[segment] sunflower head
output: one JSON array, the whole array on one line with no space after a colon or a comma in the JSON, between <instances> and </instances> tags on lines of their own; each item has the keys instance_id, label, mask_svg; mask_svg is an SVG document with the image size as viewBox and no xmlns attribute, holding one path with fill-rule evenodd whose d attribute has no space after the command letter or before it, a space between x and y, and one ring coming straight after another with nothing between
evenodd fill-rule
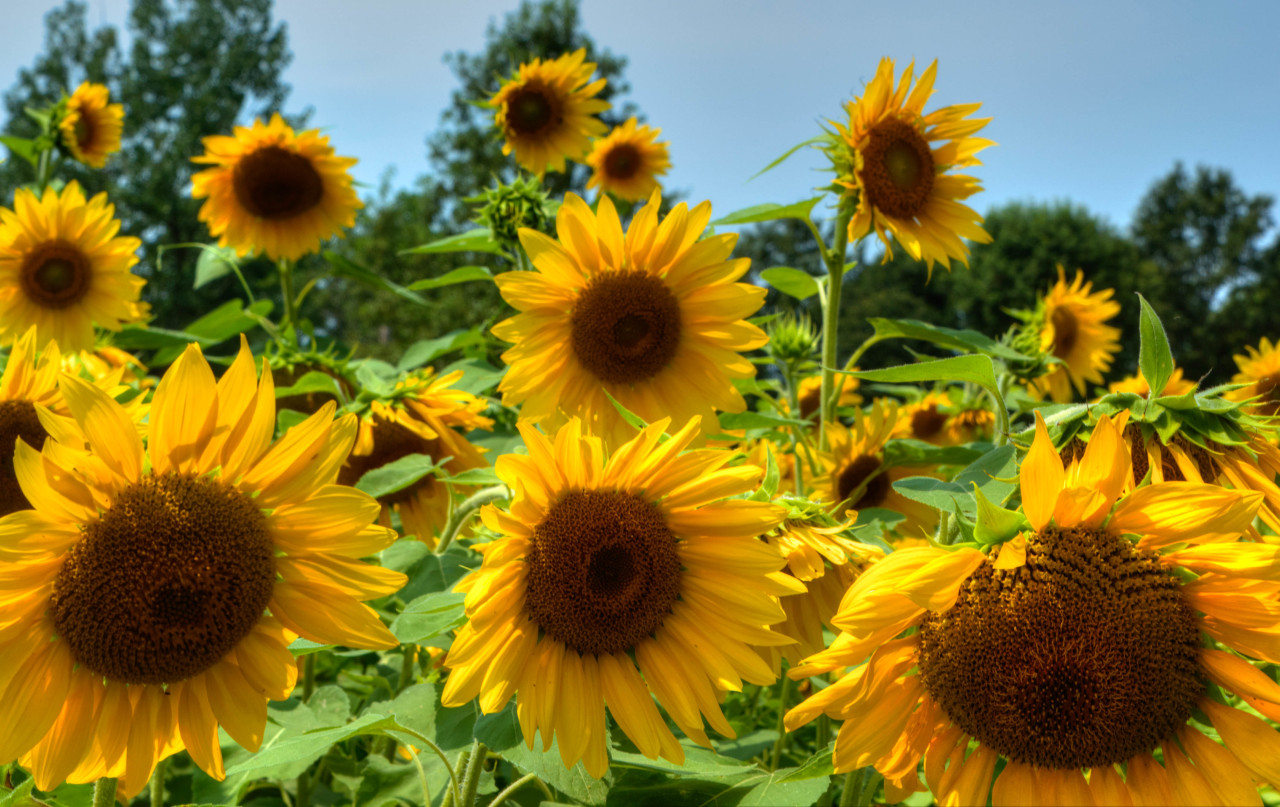
<instances>
[{"instance_id":1,"label":"sunflower head","mask_svg":"<svg viewBox=\"0 0 1280 807\"><path fill-rule=\"evenodd\" d=\"M1150 387L1145 377L1140 372L1108 385L1108 393L1131 393L1146 398L1150 397ZM1196 382L1184 377L1182 368L1175 367L1163 390L1154 397L1175 396L1180 396L1192 391L1196 388Z\"/></svg>"},{"instance_id":2,"label":"sunflower head","mask_svg":"<svg viewBox=\"0 0 1280 807\"><path fill-rule=\"evenodd\" d=\"M83 82L65 102L65 112L58 125L61 137L61 145L78 161L95 168L103 168L110 155L120 149L124 115L123 105L109 103L109 90L105 85Z\"/></svg>"},{"instance_id":3,"label":"sunflower head","mask_svg":"<svg viewBox=\"0 0 1280 807\"><path fill-rule=\"evenodd\" d=\"M586 188L599 188L600 192L609 192L629 201L642 201L661 188L657 178L671 168L667 142L656 142L661 130L644 125L637 127L637 119L633 117L623 124L614 128L606 137L596 140L585 162L594 170Z\"/></svg>"},{"instance_id":4,"label":"sunflower head","mask_svg":"<svg viewBox=\"0 0 1280 807\"><path fill-rule=\"evenodd\" d=\"M1039 302L1036 311L1029 315L1029 328L1038 331L1039 351L1057 360L1048 374L1033 381L1030 387L1031 393L1060 403L1072 401L1073 393L1084 397L1087 383L1101 384L1119 348L1120 330L1106 323L1119 314L1120 305L1112 299L1113 289L1092 292L1092 283L1083 281L1083 272L1079 270L1071 283L1067 284L1063 267L1058 265L1058 280Z\"/></svg>"},{"instance_id":5,"label":"sunflower head","mask_svg":"<svg viewBox=\"0 0 1280 807\"><path fill-rule=\"evenodd\" d=\"M1232 383L1247 385L1227 394L1228 399L1236 401L1251 401L1259 413L1270 416L1280 414L1280 349L1267 338L1263 336L1257 348L1246 346L1246 355L1237 354L1233 358L1239 370L1232 378Z\"/></svg>"},{"instance_id":6,"label":"sunflower head","mask_svg":"<svg viewBox=\"0 0 1280 807\"><path fill-rule=\"evenodd\" d=\"M820 416L821 406L821 388L822 378L820 374L805 377L799 381L797 392L797 400L800 416L807 419L815 419ZM863 398L857 391L861 381L851 374L837 374L833 384L839 390L838 407L854 407L862 404ZM855 371L859 368L850 368Z\"/></svg>"},{"instance_id":7,"label":"sunflower head","mask_svg":"<svg viewBox=\"0 0 1280 807\"><path fill-rule=\"evenodd\" d=\"M596 63L585 62L586 50L582 49L552 60L535 59L530 63L522 64L491 98L489 104L495 111L494 122L505 138L503 154L514 154L520 166L541 177L547 170L564 171L566 159L579 160L591 149L591 138L603 135L607 128L595 115L610 108L610 103L594 97L607 85L605 79L589 81L596 68Z\"/></svg>"},{"instance_id":8,"label":"sunflower head","mask_svg":"<svg viewBox=\"0 0 1280 807\"><path fill-rule=\"evenodd\" d=\"M948 106L926 114L923 109L934 88L936 61L914 82L914 64L908 66L895 87L893 61L882 58L875 77L867 86L863 95L846 104L848 123L832 122L840 135L831 152L837 185L857 194L856 206L849 224L849 241L855 242L874 230L886 248L885 261L892 257L889 233L917 260L924 260L931 271L935 261L949 269L952 259L968 264L968 249L961 238L989 244L990 236L980 227L982 217L961 202L982 189L975 178L949 171L981 164L974 154L994 143L974 136L990 119L968 119L980 106L975 104Z\"/></svg>"},{"instance_id":9,"label":"sunflower head","mask_svg":"<svg viewBox=\"0 0 1280 807\"><path fill-rule=\"evenodd\" d=\"M296 259L319 248L322 241L354 225L356 211L363 206L353 190L349 170L357 160L335 155L327 137L312 129L296 134L277 112L266 125L256 118L252 127L235 127L233 135L204 137L205 153L191 161L213 166L194 175L192 197L205 200L198 215L223 247L232 247L241 256L258 251L273 259Z\"/></svg>"},{"instance_id":10,"label":"sunflower head","mask_svg":"<svg viewBox=\"0 0 1280 807\"><path fill-rule=\"evenodd\" d=\"M94 344L93 324L118 332L123 324L145 318L149 306L137 301L145 280L130 273L142 244L138 238L117 236L120 225L104 192L87 201L78 183L72 180L60 193L48 187L41 198L25 187L16 191L13 211L0 207L0 343L10 343L34 324L38 330L38 344L54 340L64 352L91 349Z\"/></svg>"}]
</instances>

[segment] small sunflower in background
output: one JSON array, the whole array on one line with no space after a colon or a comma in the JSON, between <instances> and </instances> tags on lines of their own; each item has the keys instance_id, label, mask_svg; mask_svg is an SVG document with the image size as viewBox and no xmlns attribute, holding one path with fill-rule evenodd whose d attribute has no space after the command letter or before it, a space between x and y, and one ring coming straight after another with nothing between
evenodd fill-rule
<instances>
[{"instance_id":1,"label":"small sunflower in background","mask_svg":"<svg viewBox=\"0 0 1280 807\"><path fill-rule=\"evenodd\" d=\"M1086 383L1100 384L1120 347L1120 329L1104 324L1119 314L1121 306L1112 299L1113 289L1092 292L1092 283L1083 281L1083 272L1079 270L1071 284L1066 283L1064 269L1059 265L1057 282L1041 300L1037 310L1032 316L1039 328L1040 351L1061 361L1048 374L1032 381L1029 388L1033 394L1050 397L1055 403L1071 402L1073 395L1086 396Z\"/></svg>"},{"instance_id":2,"label":"small sunflower in background","mask_svg":"<svg viewBox=\"0 0 1280 807\"><path fill-rule=\"evenodd\" d=\"M63 415L70 415L56 383L61 370L61 356L56 343L49 343L37 357L36 332L33 326L12 345L0 382L0 517L31 508L31 504L23 493L18 481L14 464L15 441L20 440L38 451L49 436L37 413L36 404Z\"/></svg>"},{"instance_id":3,"label":"small sunflower in background","mask_svg":"<svg viewBox=\"0 0 1280 807\"><path fill-rule=\"evenodd\" d=\"M710 748L703 721L728 738L736 735L718 705L724 691L741 691L743 681L766 686L777 678L752 647L791 644L791 639L768 628L785 617L777 597L803 591L803 585L780 571L785 561L776 549L756 538L780 524L786 509L764 502L724 498L751 490L762 476L759 467L725 467L735 453L716 449L684 451L699 435L697 417L660 444L670 419L656 421L610 454L599 437L583 436L583 424L574 418L550 438L526 423L520 426L529 454L500 456L495 469L515 494L508 512L489 505L481 513L486 526L503 537L478 547L484 564L454 588L465 592L469 622L460 629L445 659L449 671L442 697L445 706L461 706L478 697L482 713L495 713L516 695L518 720L529 748L540 731L545 751L555 739L566 768L582 760L589 775L599 778L608 771L605 707L643 755L683 764L684 751L654 703L655 696L685 735Z\"/></svg>"},{"instance_id":4,"label":"small sunflower in background","mask_svg":"<svg viewBox=\"0 0 1280 807\"><path fill-rule=\"evenodd\" d=\"M146 317L149 308L137 300L146 281L129 271L138 261L141 240L117 235L120 225L104 192L87 201L78 183L72 180L60 193L48 187L41 198L23 187L15 193L14 210L0 207L0 343L9 344L34 324L38 329L37 342L41 346L53 339L65 353L94 348L94 325L117 332L123 325Z\"/></svg>"},{"instance_id":5,"label":"small sunflower in background","mask_svg":"<svg viewBox=\"0 0 1280 807\"><path fill-rule=\"evenodd\" d=\"M219 135L203 138L205 153L191 161L214 166L194 174L192 197L205 200L198 215L222 246L232 248L240 255L261 252L273 260L286 259L294 260L319 249L321 242L353 226L357 210L363 207L353 188L349 170L358 160L336 155L327 138L314 129L297 133L275 112L267 125L257 118L251 127L235 127L233 136Z\"/></svg>"},{"instance_id":6,"label":"small sunflower in background","mask_svg":"<svg viewBox=\"0 0 1280 807\"><path fill-rule=\"evenodd\" d=\"M797 400L800 416L807 419L819 417L821 409L821 374L803 378L798 385ZM861 381L857 378L847 374L836 374L833 384L840 389L836 407L852 407L862 403L863 398L857 391ZM856 367L851 371L857 371Z\"/></svg>"},{"instance_id":7,"label":"small sunflower in background","mask_svg":"<svg viewBox=\"0 0 1280 807\"><path fill-rule=\"evenodd\" d=\"M158 761L185 747L197 765L217 780L225 777L218 729L249 750L258 749L266 726L268 700L286 699L294 687L298 667L287 646L296 638L360 648L390 648L398 643L374 611L361 602L394 593L404 585L405 575L360 562L394 542L395 532L371 524L379 509L373 498L333 482L357 434L354 415L334 421L332 404L274 441L275 403L270 373L256 377L253 357L243 342L239 355L219 381L194 344L170 367L155 392L145 447L126 410L90 382L64 373L57 383L78 430L67 432L39 406L37 412L50 435L41 451L18 441L14 459L18 481L33 507L0 519L8 608L0 650L12 674L4 678L5 719L0 727L0 762L22 761L41 790L111 776L127 798L143 789Z\"/></svg>"},{"instance_id":8,"label":"small sunflower in background","mask_svg":"<svg viewBox=\"0 0 1280 807\"><path fill-rule=\"evenodd\" d=\"M973 155L994 143L974 136L991 119L968 119L980 104L953 105L925 114L924 107L932 92L936 74L936 61L921 75L913 90L914 64L908 66L895 88L893 60L884 58L862 96L846 103L848 125L833 121L842 142L831 154L838 171L837 184L858 193L857 208L848 226L848 240L853 244L873 230L884 244L886 261L892 257L889 233L917 260L925 261L930 271L936 262L949 269L952 259L968 265L968 249L962 238L988 244L992 238L981 228L982 217L961 201L983 189L974 177L948 172L982 163Z\"/></svg>"},{"instance_id":9,"label":"small sunflower in background","mask_svg":"<svg viewBox=\"0 0 1280 807\"><path fill-rule=\"evenodd\" d=\"M1150 397L1150 386L1145 377L1140 372L1108 385L1108 393L1133 393L1145 398ZM1182 368L1175 367L1163 390L1155 397L1172 396L1180 396L1192 391L1196 388L1196 382L1185 378Z\"/></svg>"},{"instance_id":10,"label":"small sunflower in background","mask_svg":"<svg viewBox=\"0 0 1280 807\"><path fill-rule=\"evenodd\" d=\"M124 110L122 104L109 104L109 89L103 85L84 81L66 101L65 113L58 125L62 145L78 161L94 168L103 168L109 156L120 149L123 129Z\"/></svg>"},{"instance_id":11,"label":"small sunflower in background","mask_svg":"<svg viewBox=\"0 0 1280 807\"><path fill-rule=\"evenodd\" d=\"M1275 609L1277 546L1234 542L1252 519L1262 496L1182 481L1153 484L1124 494L1131 463L1123 436L1126 414L1098 421L1083 456L1065 467L1037 412L1036 437L1019 471L1023 524L987 554L973 548L917 547L895 551L855 580L833 621L842 633L829 649L807 659L794 678L847 668L842 678L788 713L785 724L791 731L823 712L842 722L833 757L836 772L872 765L885 776L886 798L892 804L921 789L919 763L937 803L1012 805L1041 804L1260 804L1254 781L1277 781L1280 733L1224 698L1211 681L1265 714L1280 715L1280 687L1245 657L1275 663L1280 657Z\"/></svg>"},{"instance_id":12,"label":"small sunflower in background","mask_svg":"<svg viewBox=\"0 0 1280 807\"><path fill-rule=\"evenodd\" d=\"M697 415L706 424L716 424L716 410L741 413L747 405L731 380L755 377L755 365L739 354L764 345L769 337L746 319L763 305L766 289L738 281L749 269L750 259L729 259L738 235L724 233L699 240L710 219L711 207L706 201L690 211L682 202L660 223L657 192L634 216L625 235L612 200L602 196L594 213L580 197L569 193L557 216L558 241L530 229L520 230L521 242L537 271L504 273L494 278L504 299L521 313L493 327L496 337L515 344L501 356L510 367L499 387L507 406L522 405L520 417L553 430L573 416L583 419L584 428L618 446L635 433L609 401L608 395L649 423L668 416L678 428Z\"/></svg>"},{"instance_id":13,"label":"small sunflower in background","mask_svg":"<svg viewBox=\"0 0 1280 807\"><path fill-rule=\"evenodd\" d=\"M1246 355L1236 354L1233 358L1239 370L1231 379L1232 384L1246 384L1243 388L1229 392L1224 396L1233 401L1252 401L1260 414L1271 416L1280 413L1280 349L1267 338L1263 336L1257 348L1246 346Z\"/></svg>"},{"instance_id":14,"label":"small sunflower in background","mask_svg":"<svg viewBox=\"0 0 1280 807\"><path fill-rule=\"evenodd\" d=\"M585 62L586 50L581 49L553 60L534 59L531 63L522 64L491 98L488 104L495 109L494 122L505 138L503 154L514 154L520 166L541 177L547 170L564 171L566 160L580 160L591 150L591 140L604 134L608 127L595 116L611 107L609 103L594 97L605 88L606 79L590 80L596 68L596 63Z\"/></svg>"},{"instance_id":15,"label":"small sunflower in background","mask_svg":"<svg viewBox=\"0 0 1280 807\"><path fill-rule=\"evenodd\" d=\"M438 377L428 368L399 381L388 400L375 400L361 417L357 440L339 474L339 484L355 485L367 473L409 455L420 454L437 461L449 457L443 468L451 474L489 466L480 450L465 439L464 432L479 429L492 430L493 420L482 415L487 402L468 392L452 388L464 375L460 370ZM399 513L404 532L434 547L437 532L446 525L453 493L449 485L429 473L408 487L379 498L382 509L380 523L389 526L392 509Z\"/></svg>"},{"instance_id":16,"label":"small sunflower in background","mask_svg":"<svg viewBox=\"0 0 1280 807\"><path fill-rule=\"evenodd\" d=\"M82 350L77 353L62 356L62 370L74 374L82 372L95 381L113 380L119 383L135 385L140 388L154 385L154 379L147 379L148 367L134 355L114 346L100 344L89 350Z\"/></svg>"},{"instance_id":17,"label":"small sunflower in background","mask_svg":"<svg viewBox=\"0 0 1280 807\"><path fill-rule=\"evenodd\" d=\"M599 188L600 192L610 192L623 199L634 202L646 199L656 190L660 190L659 178L671 168L667 142L655 142L662 130L645 125L637 127L637 119L633 117L621 125L614 128L606 137L596 140L585 162L594 170L586 188Z\"/></svg>"}]
</instances>

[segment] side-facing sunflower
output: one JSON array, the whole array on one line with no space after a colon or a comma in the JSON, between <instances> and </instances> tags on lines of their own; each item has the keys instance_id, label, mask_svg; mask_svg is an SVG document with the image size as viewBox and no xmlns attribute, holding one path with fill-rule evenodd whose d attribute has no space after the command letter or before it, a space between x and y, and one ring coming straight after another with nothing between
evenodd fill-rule
<instances>
[{"instance_id":1,"label":"side-facing sunflower","mask_svg":"<svg viewBox=\"0 0 1280 807\"><path fill-rule=\"evenodd\" d=\"M1229 701L1207 681L1231 691L1261 712L1280 715L1280 687L1246 659L1280 660L1280 625L1275 606L1278 547L1234 541L1250 522L1262 496L1187 482L1156 483L1122 496L1131 462L1122 436L1125 416L1100 420L1082 457L1065 468L1038 414L1036 436L1019 472L1025 528L989 555L970 548L921 547L899 550L866 571L850 588L834 621L842 632L830 649L807 660L797 677L847 667L845 676L786 715L791 730L824 712L842 722L833 757L837 772L871 764L885 776L887 801L896 802L918 789L918 767L923 757L926 782L939 803L1008 805L1261 804L1253 781L1276 781L1280 773L1280 733ZM1225 746L1205 736L1210 726ZM996 765L1006 761L992 787Z\"/></svg>"},{"instance_id":2,"label":"side-facing sunflower","mask_svg":"<svg viewBox=\"0 0 1280 807\"><path fill-rule=\"evenodd\" d=\"M1074 392L1082 397L1086 395L1086 383L1101 384L1119 348L1120 329L1105 324L1119 314L1121 305L1111 299L1114 292L1110 289L1092 292L1092 282L1085 282L1079 269L1072 283L1067 284L1063 267L1059 265L1057 282L1042 299L1034 316L1040 330L1040 351L1061 360L1048 374L1031 382L1030 391L1039 396L1048 395L1055 403L1071 402Z\"/></svg>"},{"instance_id":3,"label":"side-facing sunflower","mask_svg":"<svg viewBox=\"0 0 1280 807\"><path fill-rule=\"evenodd\" d=\"M968 264L968 248L960 238L988 244L992 238L981 228L982 217L961 202L982 189L977 179L949 171L981 164L974 155L994 142L973 136L991 119L967 119L981 104L953 105L924 114L936 75L936 61L923 73L912 90L914 63L908 66L895 89L893 60L885 58L880 61L875 78L866 86L864 94L845 105L850 120L847 125L832 121L850 154L837 156L842 173L835 182L858 193L857 209L849 223L848 237L851 244L874 230L885 246L885 261L893 257L888 232L917 260L925 260L930 272L936 261L949 269L952 259Z\"/></svg>"},{"instance_id":4,"label":"side-facing sunflower","mask_svg":"<svg viewBox=\"0 0 1280 807\"><path fill-rule=\"evenodd\" d=\"M629 201L644 200L660 187L657 177L666 173L671 167L667 142L655 142L661 130L644 125L639 127L634 117L612 130L606 137L596 140L586 162L594 171L587 184L588 189L599 188L601 193L609 192Z\"/></svg>"},{"instance_id":5,"label":"side-facing sunflower","mask_svg":"<svg viewBox=\"0 0 1280 807\"><path fill-rule=\"evenodd\" d=\"M994 414L989 409L957 404L946 394L930 392L917 401L903 405L893 437L915 439L939 446L953 446L991 437L994 430Z\"/></svg>"},{"instance_id":6,"label":"side-facing sunflower","mask_svg":"<svg viewBox=\"0 0 1280 807\"><path fill-rule=\"evenodd\" d=\"M56 382L61 370L61 356L56 343L49 343L37 358L36 331L34 326L13 344L0 381L0 516L29 509L31 504L23 493L15 473L14 458L15 444L18 439L39 451L49 435L37 415L36 404L69 416Z\"/></svg>"},{"instance_id":7,"label":"side-facing sunflower","mask_svg":"<svg viewBox=\"0 0 1280 807\"><path fill-rule=\"evenodd\" d=\"M484 565L456 586L466 592L467 624L459 631L445 660L450 671L441 699L446 706L460 706L477 697L483 713L499 711L514 694L524 739L531 748L539 730L545 751L555 739L567 768L582 760L589 775L602 777L608 769L605 706L643 755L682 763L685 753L654 704L655 695L684 734L709 747L703 720L722 735L735 736L717 701L724 691L740 691L743 681L765 685L776 677L752 646L790 644L791 640L768 627L784 618L776 597L804 590L793 578L779 572L784 562L777 550L756 538L779 524L786 510L765 502L723 499L755 487L761 471L753 466L726 467L734 452L706 448L681 453L696 438L700 422L695 417L664 443L659 442L670 420L657 421L607 456L601 439L583 435L581 422L574 418L550 439L528 424L519 426L530 454L500 456L496 472L515 492L509 512L490 506L481 512L485 525L504 537L480 547Z\"/></svg>"},{"instance_id":8,"label":"side-facing sunflower","mask_svg":"<svg viewBox=\"0 0 1280 807\"><path fill-rule=\"evenodd\" d=\"M510 367L499 387L505 405L522 405L521 418L555 429L570 417L580 417L589 431L618 445L634 433L609 401L609 395L649 423L668 416L678 428L697 415L707 424L716 424L715 411L742 412L746 403L730 380L755 376L755 365L738 354L765 345L768 335L746 320L764 303L765 289L736 281L748 271L750 259L729 259L738 236L726 233L699 240L712 214L709 202L688 210L682 202L660 223L657 192L634 216L625 236L613 202L602 196L594 213L579 196L568 194L557 215L557 241L530 229L520 230L521 241L537 272L509 272L494 278L504 299L521 313L493 327L496 337L515 344L501 356Z\"/></svg>"},{"instance_id":9,"label":"side-facing sunflower","mask_svg":"<svg viewBox=\"0 0 1280 807\"><path fill-rule=\"evenodd\" d=\"M23 187L15 193L14 211L0 206L0 343L10 343L34 324L38 330L37 344L56 341L64 352L92 349L94 342L93 324L114 331L147 315L148 305L137 301L145 281L129 271L138 262L139 238L117 236L120 225L104 192L87 201L78 183L72 180L59 193L48 187L41 198Z\"/></svg>"},{"instance_id":10,"label":"side-facing sunflower","mask_svg":"<svg viewBox=\"0 0 1280 807\"><path fill-rule=\"evenodd\" d=\"M821 374L802 378L797 389L797 400L800 416L807 419L819 417L821 409ZM863 398L857 391L861 381L849 374L837 374L833 384L839 387L839 396L836 406L845 407L856 406L862 403ZM855 372L858 368L852 368Z\"/></svg>"},{"instance_id":11,"label":"side-facing sunflower","mask_svg":"<svg viewBox=\"0 0 1280 807\"><path fill-rule=\"evenodd\" d=\"M389 400L375 400L360 418L359 436L339 475L339 483L355 485L365 473L412 454L421 454L437 461L450 456L444 468L452 474L488 465L481 452L464 437L463 432L478 429L492 430L493 420L480 414L485 408L485 401L468 392L452 388L463 376L460 370L438 377L428 368L398 382ZM434 546L437 531L444 527L449 513L451 492L449 486L429 474L409 486L379 499L382 508L380 522L389 527L391 510L399 512L404 532Z\"/></svg>"},{"instance_id":12,"label":"side-facing sunflower","mask_svg":"<svg viewBox=\"0 0 1280 807\"><path fill-rule=\"evenodd\" d=\"M268 699L286 699L294 686L297 667L288 645L298 635L314 641L366 648L393 647L397 641L364 601L396 592L405 576L357 561L386 548L396 535L371 523L379 509L374 499L333 481L357 434L354 415L334 421L332 404L272 443L276 404L269 370L256 379L253 358L243 343L238 358L218 382L195 344L168 370L155 392L145 448L125 409L88 381L63 373L58 384L78 428L70 431L39 405L37 411L50 436L40 452L19 440L13 461L23 492L34 507L0 518L0 570L5 608L0 648L5 670L0 733L0 763L20 759L42 790L103 777L119 778L121 792L130 796L145 786L157 761L184 748L211 777L224 777L218 727L247 749L256 750L264 734Z\"/></svg>"},{"instance_id":13,"label":"side-facing sunflower","mask_svg":"<svg viewBox=\"0 0 1280 807\"><path fill-rule=\"evenodd\" d=\"M354 190L349 170L358 160L335 155L328 138L315 129L297 133L275 112L267 125L257 118L251 127L234 127L234 134L204 137L205 154L191 161L214 166L193 175L193 198L206 199L198 215L222 246L234 248L239 256L260 251L273 260L284 258L293 260L318 249L323 240L339 235L354 224L357 210L363 207Z\"/></svg>"},{"instance_id":14,"label":"side-facing sunflower","mask_svg":"<svg viewBox=\"0 0 1280 807\"><path fill-rule=\"evenodd\" d=\"M1257 348L1246 346L1246 355L1235 354L1233 358L1239 370L1231 379L1233 384L1246 384L1243 388L1227 393L1227 399L1237 401L1253 401L1260 414L1271 416L1280 413L1280 349L1267 338L1263 336Z\"/></svg>"},{"instance_id":15,"label":"side-facing sunflower","mask_svg":"<svg viewBox=\"0 0 1280 807\"><path fill-rule=\"evenodd\" d=\"M564 171L566 159L579 160L591 150L591 140L604 134L607 128L595 115L611 108L609 103L594 97L606 86L605 78L589 81L596 68L596 63L585 62L586 50L582 49L553 60L538 59L520 66L490 99L489 105L495 109L494 123L502 132L505 139L503 154L510 154L514 151L517 162L527 170L540 176L548 170Z\"/></svg>"},{"instance_id":16,"label":"side-facing sunflower","mask_svg":"<svg viewBox=\"0 0 1280 807\"><path fill-rule=\"evenodd\" d=\"M1131 393L1150 398L1150 385L1140 371L1108 385L1108 393ZM1197 382L1185 378L1182 368L1175 367L1164 388L1156 397L1183 395L1195 389Z\"/></svg>"},{"instance_id":17,"label":"side-facing sunflower","mask_svg":"<svg viewBox=\"0 0 1280 807\"><path fill-rule=\"evenodd\" d=\"M105 85L83 82L66 101L66 111L59 124L62 144L75 159L94 168L103 168L110 155L120 149L123 129L124 110L122 104L109 104L109 90Z\"/></svg>"}]
</instances>

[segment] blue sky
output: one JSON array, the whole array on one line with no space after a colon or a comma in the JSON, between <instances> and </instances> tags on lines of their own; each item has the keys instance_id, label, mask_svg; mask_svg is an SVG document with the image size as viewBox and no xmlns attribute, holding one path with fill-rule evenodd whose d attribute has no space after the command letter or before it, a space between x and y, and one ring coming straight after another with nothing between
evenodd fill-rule
<instances>
[{"instance_id":1,"label":"blue sky","mask_svg":"<svg viewBox=\"0 0 1280 807\"><path fill-rule=\"evenodd\" d=\"M1246 192L1280 195L1280 167L1273 145L1280 123L1280 57L1273 38L1280 27L1280 4L1269 0L1212 4L1174 0L1157 3L1079 1L1053 4L979 0L975 2L870 3L830 0L804 2L649 0L642 3L583 0L584 25L598 43L628 57L631 97L670 141L674 168L666 183L694 200L711 199L718 214L760 202L793 202L825 182L820 155L808 152L751 183L748 178L793 144L812 136L873 76L879 57L940 63L933 103L982 102L992 121L984 133L1001 144L983 153L985 165L975 171L988 190L971 201L978 210L1009 200L1072 200L1124 227L1149 184L1179 161L1229 168ZM339 153L358 157L357 179L373 185L390 165L401 185L428 170L423 139L434 129L455 82L442 60L445 52L481 48L487 21L517 7L517 0L277 0L276 15L287 23L295 58L285 77L294 86L288 108L314 107L313 121L328 130ZM0 87L43 48L43 15L55 2L8 3L0 36ZM128 0L89 0L91 22L124 25Z\"/></svg>"}]
</instances>

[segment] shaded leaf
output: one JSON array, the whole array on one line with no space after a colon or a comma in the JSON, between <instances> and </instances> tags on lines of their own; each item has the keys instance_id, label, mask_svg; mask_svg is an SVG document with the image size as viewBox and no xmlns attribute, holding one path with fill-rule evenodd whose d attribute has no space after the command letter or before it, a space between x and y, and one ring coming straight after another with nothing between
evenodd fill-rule
<instances>
[{"instance_id":1,"label":"shaded leaf","mask_svg":"<svg viewBox=\"0 0 1280 807\"><path fill-rule=\"evenodd\" d=\"M782 219L797 219L803 221L809 220L814 206L824 197L818 196L788 205L781 205L774 203L765 203L744 208L711 222L711 226L725 226L764 222Z\"/></svg>"}]
</instances>

